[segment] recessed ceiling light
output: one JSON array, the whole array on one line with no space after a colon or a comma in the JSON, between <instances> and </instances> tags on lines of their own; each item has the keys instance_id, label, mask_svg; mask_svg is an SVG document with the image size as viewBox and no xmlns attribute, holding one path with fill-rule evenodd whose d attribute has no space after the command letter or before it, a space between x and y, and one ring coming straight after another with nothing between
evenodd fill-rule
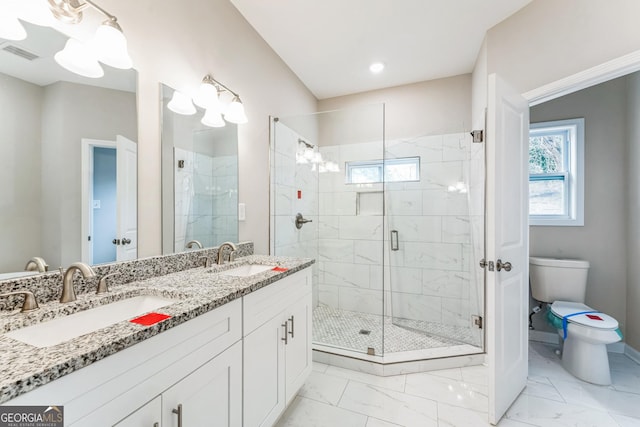
<instances>
[{"instance_id":1,"label":"recessed ceiling light","mask_svg":"<svg viewBox=\"0 0 640 427\"><path fill-rule=\"evenodd\" d=\"M372 73L376 74L382 72L385 67L385 64L381 62L374 62L376 63L372 63L369 68Z\"/></svg>"}]
</instances>

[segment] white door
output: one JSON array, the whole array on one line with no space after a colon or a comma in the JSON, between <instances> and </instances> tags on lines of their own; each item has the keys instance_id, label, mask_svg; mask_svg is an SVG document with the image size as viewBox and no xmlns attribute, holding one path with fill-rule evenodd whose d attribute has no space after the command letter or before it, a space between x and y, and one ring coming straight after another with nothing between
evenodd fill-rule
<instances>
[{"instance_id":1,"label":"white door","mask_svg":"<svg viewBox=\"0 0 640 427\"><path fill-rule=\"evenodd\" d=\"M121 241L117 248L117 261L131 260L137 258L137 144L121 135L116 135L117 155L117 238Z\"/></svg>"},{"instance_id":2,"label":"white door","mask_svg":"<svg viewBox=\"0 0 640 427\"><path fill-rule=\"evenodd\" d=\"M489 422L496 424L526 385L528 370L528 328L527 324L528 300L528 146L529 108L527 100L493 73L488 81L487 139L486 147L487 157L487 215L486 219L487 251L487 260L496 263L492 272L489 264L486 276L487 318L487 349L489 369ZM498 264L510 262L510 272Z\"/></svg>"}]
</instances>

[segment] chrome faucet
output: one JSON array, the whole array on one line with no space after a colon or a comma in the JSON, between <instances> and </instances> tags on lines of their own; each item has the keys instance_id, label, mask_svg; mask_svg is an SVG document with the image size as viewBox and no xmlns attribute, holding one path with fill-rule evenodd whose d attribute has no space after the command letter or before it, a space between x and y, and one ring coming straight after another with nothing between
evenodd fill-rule
<instances>
[{"instance_id":1,"label":"chrome faucet","mask_svg":"<svg viewBox=\"0 0 640 427\"><path fill-rule=\"evenodd\" d=\"M73 285L73 276L76 270L80 271L82 275L85 279L93 277L96 275L94 271L90 266L85 263L81 262L77 262L70 265L64 273L63 278L63 287L60 302L63 303L75 301L77 299Z\"/></svg>"},{"instance_id":2,"label":"chrome faucet","mask_svg":"<svg viewBox=\"0 0 640 427\"><path fill-rule=\"evenodd\" d=\"M37 271L41 273L44 272L48 271L48 266L43 258L39 257L34 257L29 260L25 266L25 271Z\"/></svg>"},{"instance_id":3,"label":"chrome faucet","mask_svg":"<svg viewBox=\"0 0 640 427\"><path fill-rule=\"evenodd\" d=\"M24 299L22 307L20 312L26 312L34 310L39 308L37 302L33 293L26 290L10 292L9 293L1 294L0 293L0 297L6 297L14 295L20 295L20 294L24 295Z\"/></svg>"},{"instance_id":4,"label":"chrome faucet","mask_svg":"<svg viewBox=\"0 0 640 427\"><path fill-rule=\"evenodd\" d=\"M190 249L196 246L200 249L203 249L203 245L197 240L191 240L184 246L189 249Z\"/></svg>"},{"instance_id":5,"label":"chrome faucet","mask_svg":"<svg viewBox=\"0 0 640 427\"><path fill-rule=\"evenodd\" d=\"M221 265L222 264L224 263L224 249L228 247L232 250L231 251L229 255L229 261L233 261L237 247L231 242L224 242L219 246L217 256L217 264Z\"/></svg>"}]
</instances>

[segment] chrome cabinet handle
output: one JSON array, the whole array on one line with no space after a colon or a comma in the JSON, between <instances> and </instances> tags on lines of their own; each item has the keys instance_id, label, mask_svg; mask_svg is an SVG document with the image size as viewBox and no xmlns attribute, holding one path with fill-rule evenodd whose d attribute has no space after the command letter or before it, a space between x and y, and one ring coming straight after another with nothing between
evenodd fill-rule
<instances>
[{"instance_id":1,"label":"chrome cabinet handle","mask_svg":"<svg viewBox=\"0 0 640 427\"><path fill-rule=\"evenodd\" d=\"M178 418L178 427L182 427L182 404L178 404L178 405L177 409L172 409L172 413L177 414Z\"/></svg>"},{"instance_id":2,"label":"chrome cabinet handle","mask_svg":"<svg viewBox=\"0 0 640 427\"><path fill-rule=\"evenodd\" d=\"M292 322L291 323L291 330L289 331L289 335L290 333L292 340L294 337L294 316L292 315L288 321Z\"/></svg>"},{"instance_id":3,"label":"chrome cabinet handle","mask_svg":"<svg viewBox=\"0 0 640 427\"><path fill-rule=\"evenodd\" d=\"M309 219L305 219L301 213L297 213L295 219L295 225L297 229L301 229L304 224L310 222L312 222L313 221Z\"/></svg>"},{"instance_id":4,"label":"chrome cabinet handle","mask_svg":"<svg viewBox=\"0 0 640 427\"><path fill-rule=\"evenodd\" d=\"M398 251L399 249L399 238L398 231L396 230L392 230L391 233L391 241L390 239L391 246L391 250L394 251Z\"/></svg>"},{"instance_id":5,"label":"chrome cabinet handle","mask_svg":"<svg viewBox=\"0 0 640 427\"><path fill-rule=\"evenodd\" d=\"M281 338L281 340L283 340L286 346L288 343L288 321L281 325L284 329L284 338Z\"/></svg>"},{"instance_id":6,"label":"chrome cabinet handle","mask_svg":"<svg viewBox=\"0 0 640 427\"><path fill-rule=\"evenodd\" d=\"M508 272L511 271L512 267L512 264L509 262L505 262L503 263L501 259L498 259L496 262L496 268L499 272L500 271L503 269Z\"/></svg>"}]
</instances>

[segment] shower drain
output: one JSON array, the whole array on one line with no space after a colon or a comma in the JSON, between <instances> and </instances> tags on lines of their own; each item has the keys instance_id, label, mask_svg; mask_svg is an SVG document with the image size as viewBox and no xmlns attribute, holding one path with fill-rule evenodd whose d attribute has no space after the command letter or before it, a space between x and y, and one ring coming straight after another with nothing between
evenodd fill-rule
<instances>
[{"instance_id":1,"label":"shower drain","mask_svg":"<svg viewBox=\"0 0 640 427\"><path fill-rule=\"evenodd\" d=\"M361 329L359 332L359 334L364 335L368 335L372 332L369 330Z\"/></svg>"}]
</instances>

